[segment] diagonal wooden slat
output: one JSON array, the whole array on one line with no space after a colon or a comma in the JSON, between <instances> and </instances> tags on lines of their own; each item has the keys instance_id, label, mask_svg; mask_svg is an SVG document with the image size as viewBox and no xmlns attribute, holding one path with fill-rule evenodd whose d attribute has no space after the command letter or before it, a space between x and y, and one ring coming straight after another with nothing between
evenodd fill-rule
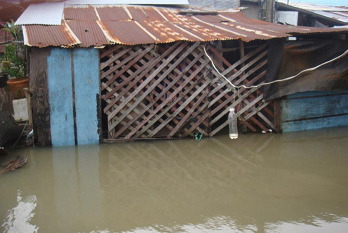
<instances>
[{"instance_id":1,"label":"diagonal wooden slat","mask_svg":"<svg viewBox=\"0 0 348 233\"><path fill-rule=\"evenodd\" d=\"M164 112L168 111L173 108L174 105L178 103L180 99L177 99L169 105L168 104L167 108L163 109L169 102L172 99L185 87L187 88L183 94L188 94L191 90L191 89L195 87L195 85L191 85L191 87L190 88L187 84L199 73L200 69L198 69L186 79L182 85L181 85L169 96L167 100L162 103L148 116L148 120L143 122L142 123L142 124L138 126L138 130L148 121L152 118L151 117L155 116L157 112L159 112L161 109L163 113ZM154 120L156 121L158 118L162 116L162 113L160 113ZM204 67L208 62L207 60L205 64L204 62L201 69L205 68ZM176 114L177 113L173 113L174 117ZM149 127L148 125L147 129Z\"/></svg>"},{"instance_id":2,"label":"diagonal wooden slat","mask_svg":"<svg viewBox=\"0 0 348 233\"><path fill-rule=\"evenodd\" d=\"M166 70L154 83L151 87L151 88L146 91L142 96L146 95L160 83L174 68L175 67L189 54L200 44L197 42L184 52L184 54L179 58L171 65L171 69ZM164 66L167 65L167 62L172 60L173 60L175 56L182 50L181 47L179 52L179 49L172 53L169 58L168 58L166 63L163 63L158 69L158 70L162 69L162 65ZM143 122L136 128L138 129L147 122ZM154 74L151 74L149 78L146 80L150 80ZM142 84L141 84L142 86L145 82ZM153 114L152 112L151 114Z\"/></svg>"},{"instance_id":3,"label":"diagonal wooden slat","mask_svg":"<svg viewBox=\"0 0 348 233\"><path fill-rule=\"evenodd\" d=\"M151 74L149 78L147 78L145 82L144 82L138 87L136 87L136 90L131 94L135 95L143 88L145 87L147 83L148 83L163 69L166 64L167 63L162 63L156 70L156 71ZM128 102L131 100L132 96L130 96L119 106L117 108L112 114L108 116L108 118L109 120L115 116L126 104ZM175 50L169 57L166 61L167 62L171 61L177 54L178 53L185 48L186 44L184 43L179 46L179 49ZM159 58L156 60L162 60L167 54L161 54L163 55ZM160 82L161 81L160 79L156 81L156 84ZM172 51L168 51L168 54L171 52ZM164 78L164 75L161 76ZM146 69L149 70L150 68ZM138 77L142 78L141 76ZM121 118L120 121L122 120Z\"/></svg>"}]
</instances>

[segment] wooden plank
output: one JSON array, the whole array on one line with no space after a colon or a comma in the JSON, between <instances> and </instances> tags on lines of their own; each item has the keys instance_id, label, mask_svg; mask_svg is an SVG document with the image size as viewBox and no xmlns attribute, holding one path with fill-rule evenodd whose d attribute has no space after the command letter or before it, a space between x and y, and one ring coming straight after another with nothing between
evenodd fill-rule
<instances>
[{"instance_id":1,"label":"wooden plank","mask_svg":"<svg viewBox=\"0 0 348 233\"><path fill-rule=\"evenodd\" d=\"M212 120L210 122L211 125L215 123L219 119L224 116L227 116L229 110L230 109L225 106L227 105L219 105L217 109L225 108L225 110L219 114L217 118L212 118ZM209 117L212 117L213 113L214 115L213 109L212 111L205 114L201 117L202 122L203 121ZM231 105L228 106L230 107L234 107L238 105L243 99L244 98L240 98ZM245 97L249 95L257 89L255 88L250 90L246 93L244 93ZM215 135L218 131L222 129L224 126L217 130L213 131L210 133L210 137L211 136ZM198 122L194 124L192 128L196 128L199 124ZM192 130L188 132L184 135L187 135L192 132ZM234 96L229 97L232 99L233 97Z\"/></svg>"},{"instance_id":2,"label":"wooden plank","mask_svg":"<svg viewBox=\"0 0 348 233\"><path fill-rule=\"evenodd\" d=\"M129 56L130 60L131 59L133 60L130 62L119 71L118 70L118 75L113 76L106 84L106 85L110 85L113 82L125 72L131 68L136 63L146 54L152 49L153 49L153 46L149 46L139 54L134 53L133 55L137 55L136 57L132 56ZM117 84L117 85L112 92L109 92L102 97L104 98L110 98L110 96L121 88L128 84L130 79L128 78L124 78L124 81L120 83ZM123 61L120 65L124 65ZM144 68L146 68L145 65L144 63ZM112 80L112 82L108 82L111 80ZM124 60L127 61L129 60ZM150 60L149 62L151 62ZM139 71L140 73L140 70Z\"/></svg>"},{"instance_id":3,"label":"wooden plank","mask_svg":"<svg viewBox=\"0 0 348 233\"><path fill-rule=\"evenodd\" d=\"M236 72L232 76L228 77L228 80L233 81L233 80L241 75L249 68L257 62L263 58L267 55L268 51L265 51L259 55ZM258 69L266 64L267 64L267 60L265 60L256 66L259 68L254 68L243 76L244 78L244 79L252 73L256 71ZM222 85L227 85L227 81L224 79L221 86L220 85L211 91L210 96L217 91L222 88ZM217 75L219 75L218 73Z\"/></svg>"},{"instance_id":4,"label":"wooden plank","mask_svg":"<svg viewBox=\"0 0 348 233\"><path fill-rule=\"evenodd\" d=\"M107 108L103 108L108 116L110 134L112 131L112 137L117 138L123 133L127 133L126 139L141 137L155 137L164 127L170 131L165 137L182 136L187 136L195 131L211 137L226 126L226 122L212 130L207 130L229 111L226 107L232 104L236 107L242 103L246 104L239 112L241 122L254 132L256 132L255 124L262 129L272 124L273 114L273 106L265 103L260 103L262 94L258 89L244 90L230 94L222 90L230 85L209 65L209 61L204 55L203 49L198 47L183 55L171 57L171 61L160 59L153 60L173 47L165 45L156 45L156 50L152 49L148 52L144 52L135 63L134 59L139 56L130 55L139 52L138 48L134 47L128 54L128 58L123 56L114 61L118 64L122 63L122 68L117 68L117 81L112 82L107 88L108 92L103 96L108 103ZM238 61L231 64L213 48L206 46L209 52L214 54L213 58L219 70L236 83L250 85L262 79L266 72L265 68L267 51L263 51L267 46L267 42L247 54ZM205 77L209 73L213 75L208 80L204 79L197 80L197 75ZM199 62L200 66L195 65L192 58ZM174 112L170 112L171 108L178 105ZM246 112L255 107L252 114ZM222 82L221 86L215 83ZM117 124L122 126L116 129ZM176 47L172 52L178 51ZM220 65L216 60L222 61ZM146 105L142 101L148 101ZM224 69L223 64L228 68ZM178 94L181 98L176 98ZM247 102L251 98L251 103ZM122 96L126 98L121 100ZM240 70L236 69L241 66Z\"/></svg>"},{"instance_id":5,"label":"wooden plank","mask_svg":"<svg viewBox=\"0 0 348 233\"><path fill-rule=\"evenodd\" d=\"M282 121L291 121L295 120L312 118L317 117L324 117L328 115L339 115L348 113L348 93L343 95L324 96L316 97L307 97L303 99L298 98L296 99L287 99L282 101Z\"/></svg>"},{"instance_id":6,"label":"wooden plank","mask_svg":"<svg viewBox=\"0 0 348 233\"><path fill-rule=\"evenodd\" d=\"M76 129L77 141L79 145L84 144L98 144L99 142L97 110L97 96L99 93L99 51L94 48L77 48L73 50L74 78L75 103L76 115Z\"/></svg>"},{"instance_id":7,"label":"wooden plank","mask_svg":"<svg viewBox=\"0 0 348 233\"><path fill-rule=\"evenodd\" d=\"M51 48L31 48L30 57L29 82L31 98L32 115L33 119L34 141L35 144L41 146L51 146L50 117L49 94L48 88L48 84L47 57L49 56ZM10 106L12 107L12 103Z\"/></svg>"},{"instance_id":8,"label":"wooden plank","mask_svg":"<svg viewBox=\"0 0 348 233\"><path fill-rule=\"evenodd\" d=\"M50 102L50 121L51 137L53 146L60 146L75 145L75 132L74 127L73 104L72 72L71 50L60 48L53 48L50 55L47 60L48 74L49 104Z\"/></svg>"},{"instance_id":9,"label":"wooden plank","mask_svg":"<svg viewBox=\"0 0 348 233\"><path fill-rule=\"evenodd\" d=\"M135 95L143 88L145 87L147 83L148 83L166 66L167 62L171 61L176 55L178 53L182 50L184 49L184 47L189 43L185 43L179 44L180 43L175 43L175 44L159 57L155 59L154 58L153 64L145 68L144 66L144 72L142 72L142 75L140 75L119 95L122 96L132 88L139 80L143 78L145 74L151 70L158 62L163 60L167 55L171 54L169 58L164 60L160 67L157 68L156 71L150 73L152 74L147 78L146 82L142 83L138 88L137 86L136 90L131 94ZM125 103L130 101L132 97L132 95L125 100L124 99L124 103L119 106L118 107L112 114L108 116L108 120L109 120L115 116L120 109L124 107ZM174 52L172 51L176 48L177 48ZM176 47L178 46L179 48Z\"/></svg>"},{"instance_id":10,"label":"wooden plank","mask_svg":"<svg viewBox=\"0 0 348 233\"><path fill-rule=\"evenodd\" d=\"M112 64L120 58L131 51L132 48L130 47L125 49L124 49L120 51L115 55L108 60L102 64L101 65L100 70L102 71L101 74L101 79L106 78L112 73L116 71L115 70L119 68L118 64L114 65L110 65ZM102 70L109 66L109 70L108 71L104 71Z\"/></svg>"},{"instance_id":11,"label":"wooden plank","mask_svg":"<svg viewBox=\"0 0 348 233\"><path fill-rule=\"evenodd\" d=\"M254 84L254 83L260 79L266 74L266 70L265 70L262 72L249 82L245 85L248 86L250 86ZM210 106L211 106L217 102L215 101L221 100L221 98L225 96L227 93L224 92L226 91L221 91L218 96L217 96L211 101ZM235 84L238 85L245 80L243 79L239 79L241 80L237 80ZM245 90L243 87L241 90ZM255 70L256 72L256 69Z\"/></svg>"},{"instance_id":12,"label":"wooden plank","mask_svg":"<svg viewBox=\"0 0 348 233\"><path fill-rule=\"evenodd\" d=\"M104 63L100 64L100 69L102 70L107 67L111 65L110 64L114 62L121 57L126 54L130 51L131 51L132 47L122 47L122 51L119 51ZM103 77L108 76L104 74L102 77L105 78ZM110 72L106 72L106 74L108 73Z\"/></svg>"},{"instance_id":13,"label":"wooden plank","mask_svg":"<svg viewBox=\"0 0 348 233\"><path fill-rule=\"evenodd\" d=\"M151 87L150 89L147 89L145 93L140 97L138 101L134 103L134 107L132 107L127 111L129 111L136 107L136 105L160 83L171 71L175 67L184 59L184 57L188 56L192 50L194 50L199 44L199 42L197 42L185 51L183 55L172 64L171 67L160 76L158 78ZM138 87L137 88L132 94L135 95L160 72L163 68L179 54L187 45L187 43L183 43L179 48L174 51L166 60L166 62L161 64L158 69L150 75L148 79ZM121 121L123 117L120 117L117 122ZM110 119L113 114L112 114L107 118ZM122 104L118 107L118 108L122 108ZM118 124L113 124L114 127ZM125 101L130 101L126 99Z\"/></svg>"},{"instance_id":14,"label":"wooden plank","mask_svg":"<svg viewBox=\"0 0 348 233\"><path fill-rule=\"evenodd\" d=\"M195 95L190 96L186 101L185 101L183 105L178 108L173 114L173 116L175 116L188 104L193 100L196 96L197 95L209 85L209 82L204 82L206 83L202 84L198 90L197 88L196 95ZM168 123L171 119L169 117L168 119L153 131L153 133L154 133L158 132L162 127L163 129L164 124ZM154 135L149 135L150 137Z\"/></svg>"},{"instance_id":15,"label":"wooden plank","mask_svg":"<svg viewBox=\"0 0 348 233\"><path fill-rule=\"evenodd\" d=\"M128 115L127 118L129 120L133 120L134 117L132 115ZM108 133L110 134L111 138L116 132L112 131ZM126 126L127 121L122 121L120 124L124 126L125 124ZM126 112L123 110L122 109L120 113L123 114ZM134 128L131 126L129 126L128 129L131 130ZM127 107L130 107L131 105L131 103L129 103L128 102ZM140 112L135 110L135 113L138 114L140 114L138 113ZM141 106L144 107L145 107L145 105ZM116 93L113 95L117 95ZM109 101L111 100L106 100Z\"/></svg>"},{"instance_id":16,"label":"wooden plank","mask_svg":"<svg viewBox=\"0 0 348 233\"><path fill-rule=\"evenodd\" d=\"M240 120L243 124L247 126L247 128L248 128L254 133L258 132L257 131L255 127L254 127L249 123L242 118L240 118Z\"/></svg>"},{"instance_id":17,"label":"wooden plank","mask_svg":"<svg viewBox=\"0 0 348 233\"><path fill-rule=\"evenodd\" d=\"M242 58L236 62L232 64L227 61L220 53L213 48L211 46L209 50L222 61L228 68L221 73L224 75L226 75L231 72L235 73L239 70L236 70L236 68L244 63L255 55L260 52L268 46L268 44L266 43L258 47L254 50L250 52Z\"/></svg>"},{"instance_id":18,"label":"wooden plank","mask_svg":"<svg viewBox=\"0 0 348 233\"><path fill-rule=\"evenodd\" d=\"M225 100L223 104L218 106L214 109L211 110L211 114L213 115L219 111L223 108L225 108L225 110L217 116L216 117L212 119L211 124L213 124L217 122L222 116L223 115L227 114L229 110L229 107L236 107L239 104L246 98L250 96L254 91L255 93L256 88L251 88L253 89L249 89L247 92L243 93L241 97L232 102L232 100L234 100L237 95L237 93L235 93L227 99ZM229 105L228 104L228 103L233 103ZM226 107L227 105L228 107Z\"/></svg>"},{"instance_id":19,"label":"wooden plank","mask_svg":"<svg viewBox=\"0 0 348 233\"><path fill-rule=\"evenodd\" d=\"M263 98L263 96L259 96L259 97L255 99L247 106L243 108L236 113L237 118L238 117L250 108L250 106L252 106ZM218 127L214 130L213 130L211 135L213 136L214 135L221 130L226 126L228 125L227 119L226 122L225 122ZM221 118L223 114L222 114L223 112L226 117L228 113L228 109L225 109L220 115L219 119ZM216 117L215 119L217 119Z\"/></svg>"},{"instance_id":20,"label":"wooden plank","mask_svg":"<svg viewBox=\"0 0 348 233\"><path fill-rule=\"evenodd\" d=\"M203 113L203 115L199 115L199 113L203 111L208 109L208 106L209 102L206 102L203 106L198 109L194 115L197 119L197 121L192 124L190 129L186 130L183 135L185 137L190 135L194 130L198 130L201 133L206 136L208 136L210 135L210 131L207 131L201 130L199 126L205 122L206 122L206 118L201 117L203 116L207 113ZM210 124L209 125L210 127Z\"/></svg>"},{"instance_id":21,"label":"wooden plank","mask_svg":"<svg viewBox=\"0 0 348 233\"><path fill-rule=\"evenodd\" d=\"M264 116L260 111L260 109L257 113L257 114L264 122L270 126L270 129L274 130L275 127L274 127L273 123ZM265 106L269 105L267 104L269 103L265 104Z\"/></svg>"},{"instance_id":22,"label":"wooden plank","mask_svg":"<svg viewBox=\"0 0 348 233\"><path fill-rule=\"evenodd\" d=\"M126 58L119 62L118 63L117 65L110 67L110 70L105 73L105 74L115 72L117 71L118 72L117 73L110 78L106 83L108 85L112 84L113 82L123 74L130 71L130 68L138 62L142 60L145 55L153 48L153 44L151 47L151 45L146 48L147 49L142 50L138 50L135 52L134 53L131 49L129 52L129 53ZM116 70L122 67L123 68L119 71ZM104 73L103 76L101 78L103 79L104 77Z\"/></svg>"},{"instance_id":23,"label":"wooden plank","mask_svg":"<svg viewBox=\"0 0 348 233\"><path fill-rule=\"evenodd\" d=\"M186 96L192 89L196 87L196 84L200 81L198 80L192 81L193 79L196 75L196 71L198 73L197 69L195 72L195 73L191 74L191 75L185 82L180 85L176 91L182 90L185 86L186 87L182 94L182 96ZM165 112L167 112L171 109L172 109L174 105L176 105L179 101L179 99L177 99L168 105L168 101L164 102L166 103L161 103L161 105L154 111L159 111L160 109L164 110L155 116L156 115L152 113L152 116L149 116L148 119L149 119L154 116L156 117L152 120L155 122L163 116ZM140 135L146 131L150 126L144 126L142 130L137 133L136 138L139 134ZM176 93L172 93L172 95L168 97L169 100L174 97L177 93L177 91ZM187 85L187 82L191 83L189 84L191 85ZM164 109L162 109L166 106L168 106Z\"/></svg>"},{"instance_id":24,"label":"wooden plank","mask_svg":"<svg viewBox=\"0 0 348 233\"><path fill-rule=\"evenodd\" d=\"M101 55L100 53L100 58L102 59L107 56L114 52L115 52L122 47L124 46L122 45L115 45L110 47L106 50L102 51Z\"/></svg>"},{"instance_id":25,"label":"wooden plank","mask_svg":"<svg viewBox=\"0 0 348 233\"><path fill-rule=\"evenodd\" d=\"M186 114L181 120L179 124L176 125L176 126L170 133L167 137L172 137L183 125L189 118L190 117L191 117L195 110L196 112L198 107L205 99L207 95L207 92L204 92L199 98L190 109ZM182 106L186 105L186 103L183 103ZM197 95L201 94L198 91ZM194 96L193 94L192 96Z\"/></svg>"},{"instance_id":26,"label":"wooden plank","mask_svg":"<svg viewBox=\"0 0 348 233\"><path fill-rule=\"evenodd\" d=\"M274 101L274 126L275 132L279 133L282 131L281 124L282 126L281 121L282 123L281 114L281 100L280 98L275 100Z\"/></svg>"},{"instance_id":27,"label":"wooden plank","mask_svg":"<svg viewBox=\"0 0 348 233\"><path fill-rule=\"evenodd\" d=\"M282 100L281 104L282 112L281 118L283 122L281 126L284 132L323 128L332 127L344 126L348 125L348 94L336 92L325 92L327 93L319 92L318 93L312 92L307 93L302 93L290 96L290 99Z\"/></svg>"},{"instance_id":28,"label":"wooden plank","mask_svg":"<svg viewBox=\"0 0 348 233\"><path fill-rule=\"evenodd\" d=\"M161 110L163 110L161 114L159 114L155 117L153 121L155 122L163 115L162 113L168 111L173 108L174 105L178 103L181 99L175 99L169 106L168 104L180 91L184 90L183 95L184 96L185 96L196 86L194 85L188 86L188 82L189 84L204 67L208 62L207 60L206 63L203 63L200 69L195 70L178 88L168 97L168 99L161 103L147 118L147 120L142 122L137 128L137 130L138 130L158 112ZM143 132L145 132L143 131L150 127L148 126L141 131L136 135L138 135ZM197 83L199 79L198 79L194 82ZM163 109L167 104L167 108ZM173 113L172 116L175 116L175 113ZM183 89L186 87L186 90Z\"/></svg>"},{"instance_id":29,"label":"wooden plank","mask_svg":"<svg viewBox=\"0 0 348 233\"><path fill-rule=\"evenodd\" d=\"M297 131L310 130L326 128L332 127L336 127L347 126L348 124L348 117L347 113L342 115L328 116L324 118L318 118L306 119L299 121L283 122L282 125L283 132L290 132Z\"/></svg>"}]
</instances>

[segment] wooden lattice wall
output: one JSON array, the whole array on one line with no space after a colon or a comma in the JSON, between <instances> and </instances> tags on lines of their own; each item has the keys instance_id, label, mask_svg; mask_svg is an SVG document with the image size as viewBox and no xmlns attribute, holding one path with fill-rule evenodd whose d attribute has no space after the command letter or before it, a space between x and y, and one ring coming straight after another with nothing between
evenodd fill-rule
<instances>
[{"instance_id":1,"label":"wooden lattice wall","mask_svg":"<svg viewBox=\"0 0 348 233\"><path fill-rule=\"evenodd\" d=\"M223 56L221 50L215 48L209 43L176 42L172 44L127 46L119 45L104 49L100 56L102 109L107 127L107 139L164 138L185 137L198 132L206 136L212 136L224 129L227 125L227 117L230 107L235 107L241 125L246 126L252 133L275 128L273 122L274 114L273 103L263 101L263 95L257 88L232 90L230 85L213 67L204 51L204 46L220 72L236 85L243 84L247 85L258 84L262 81L267 69L267 43L261 43L253 49L245 50L241 42L241 52L237 60L231 62Z\"/></svg>"}]
</instances>

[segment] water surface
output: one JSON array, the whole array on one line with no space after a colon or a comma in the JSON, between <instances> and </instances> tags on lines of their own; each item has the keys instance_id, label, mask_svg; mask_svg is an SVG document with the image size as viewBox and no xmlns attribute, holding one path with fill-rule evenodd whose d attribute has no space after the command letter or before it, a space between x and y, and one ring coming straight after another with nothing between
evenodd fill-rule
<instances>
[{"instance_id":1,"label":"water surface","mask_svg":"<svg viewBox=\"0 0 348 233\"><path fill-rule=\"evenodd\" d=\"M348 128L293 133L275 134L256 134L240 135L239 139L233 141L226 135L210 138L163 141L154 141L97 145L91 146L47 148L28 148L13 151L8 157L0 157L0 163L13 159L18 155L28 156L28 162L21 169L0 175L0 232L128 232L297 232L348 232Z\"/></svg>"}]
</instances>

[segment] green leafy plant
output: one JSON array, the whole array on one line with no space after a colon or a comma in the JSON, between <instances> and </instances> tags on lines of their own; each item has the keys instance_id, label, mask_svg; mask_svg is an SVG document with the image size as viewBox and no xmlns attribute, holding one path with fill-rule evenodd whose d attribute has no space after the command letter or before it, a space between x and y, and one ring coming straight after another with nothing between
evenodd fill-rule
<instances>
[{"instance_id":1,"label":"green leafy plant","mask_svg":"<svg viewBox=\"0 0 348 233\"><path fill-rule=\"evenodd\" d=\"M12 22L4 24L3 26L4 26L3 30L8 31L12 36L14 40L14 41L6 45L5 44L5 48L4 57L2 63L2 71L8 73L10 77L18 79L22 79L26 77L27 75L27 66L26 62L24 58L25 48L23 44L19 41L22 37L22 33L21 29L22 28Z\"/></svg>"},{"instance_id":2,"label":"green leafy plant","mask_svg":"<svg viewBox=\"0 0 348 233\"><path fill-rule=\"evenodd\" d=\"M9 44L5 46L5 51L4 56L5 54L5 59L2 63L2 68L3 72L7 72L11 78L12 77L19 79L23 79L26 75L26 63L25 61L18 58L17 53L18 49L16 44Z\"/></svg>"},{"instance_id":3,"label":"green leafy plant","mask_svg":"<svg viewBox=\"0 0 348 233\"><path fill-rule=\"evenodd\" d=\"M14 24L16 23L12 20L11 22L6 22L8 23L3 24L3 30L9 32L12 37L14 41L20 41L22 38L22 30L20 26Z\"/></svg>"}]
</instances>

